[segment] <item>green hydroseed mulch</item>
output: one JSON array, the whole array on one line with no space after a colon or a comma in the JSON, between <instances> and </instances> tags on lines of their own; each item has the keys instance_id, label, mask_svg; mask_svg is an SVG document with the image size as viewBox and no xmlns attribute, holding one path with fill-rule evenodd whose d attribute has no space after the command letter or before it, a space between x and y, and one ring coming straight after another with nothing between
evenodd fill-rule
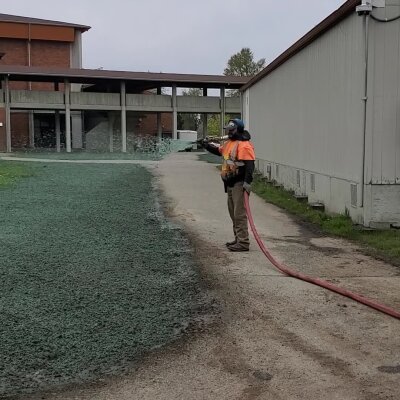
<instances>
[{"instance_id":1,"label":"green hydroseed mulch","mask_svg":"<svg viewBox=\"0 0 400 400\"><path fill-rule=\"evenodd\" d=\"M0 161L0 189L3 187L8 186L13 183L17 182L21 178L32 176L30 170L26 166L16 162L14 163L9 163Z\"/></svg>"},{"instance_id":2,"label":"green hydroseed mulch","mask_svg":"<svg viewBox=\"0 0 400 400\"><path fill-rule=\"evenodd\" d=\"M199 160L214 164L221 164L222 162L222 157L220 156L215 155L211 153L206 153L204 154L199 154L198 157Z\"/></svg>"},{"instance_id":3,"label":"green hydroseed mulch","mask_svg":"<svg viewBox=\"0 0 400 400\"><path fill-rule=\"evenodd\" d=\"M103 375L123 372L145 352L170 341L179 336L191 319L203 311L205 305L189 245L179 229L164 219L151 186L153 177L146 169L135 165L101 165L20 163L32 175L0 190L0 398L47 389L53 389L62 385L90 380ZM12 162L3 162L0 166L14 166Z\"/></svg>"},{"instance_id":4,"label":"green hydroseed mulch","mask_svg":"<svg viewBox=\"0 0 400 400\"><path fill-rule=\"evenodd\" d=\"M128 148L126 153L121 152L120 147L115 147L114 152L104 151L90 151L77 149L73 149L71 153L67 153L64 149L59 153L54 149L47 149L43 148L22 150L18 149L9 155L13 157L49 159L60 160L146 160L159 160L167 154L176 152L192 146L192 142L181 140L174 140L164 139L159 142L154 142L133 152L132 148Z\"/></svg>"},{"instance_id":5,"label":"green hydroseed mulch","mask_svg":"<svg viewBox=\"0 0 400 400\"><path fill-rule=\"evenodd\" d=\"M107 152L94 152L74 150L72 153L66 153L65 151L58 153L54 151L31 150L29 151L18 151L14 152L9 156L17 158L33 158L55 160L158 160L163 156L156 153L125 153L117 152L113 153Z\"/></svg>"}]
</instances>

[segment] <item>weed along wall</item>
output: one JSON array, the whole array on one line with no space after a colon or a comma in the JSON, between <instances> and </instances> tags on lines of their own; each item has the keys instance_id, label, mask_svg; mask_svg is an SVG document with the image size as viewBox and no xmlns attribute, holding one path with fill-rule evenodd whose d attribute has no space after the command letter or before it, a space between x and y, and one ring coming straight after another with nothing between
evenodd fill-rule
<instances>
[{"instance_id":1,"label":"weed along wall","mask_svg":"<svg viewBox=\"0 0 400 400\"><path fill-rule=\"evenodd\" d=\"M90 380L102 375L123 372L146 351L175 339L204 304L201 297L197 274L188 243L178 228L170 224L163 216L152 188L152 176L148 170L136 165L40 163L20 163L33 176L23 177L0 188L1 229L0 234L0 318L0 398L18 394L56 388L62 385ZM0 161L0 169L11 168L12 162Z\"/></svg>"}]
</instances>

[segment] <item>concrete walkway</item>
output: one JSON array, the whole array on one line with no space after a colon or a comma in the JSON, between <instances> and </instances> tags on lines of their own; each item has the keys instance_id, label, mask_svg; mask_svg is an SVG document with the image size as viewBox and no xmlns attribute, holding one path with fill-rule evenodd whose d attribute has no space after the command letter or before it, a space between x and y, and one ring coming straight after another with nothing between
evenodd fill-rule
<instances>
[{"instance_id":1,"label":"concrete walkway","mask_svg":"<svg viewBox=\"0 0 400 400\"><path fill-rule=\"evenodd\" d=\"M298 399L383 400L400 398L400 322L371 309L323 289L282 275L269 264L253 241L250 253L229 253L223 243L232 238L231 225L228 215L225 196L215 165L198 161L195 153L179 153L170 156L158 164L155 171L167 200L167 209L174 220L183 225L190 236L201 266L201 273L205 285L214 297L220 312L218 320L210 324L204 323L203 328L187 340L156 352L147 358L141 366L129 376L101 382L97 385L58 395L41 396L40 399L78 399L109 400L114 399L169 400ZM311 275L321 277L400 309L400 269L363 255L358 247L344 240L318 236L299 225L277 208L252 195L251 206L259 233L274 255L289 266Z\"/></svg>"}]
</instances>

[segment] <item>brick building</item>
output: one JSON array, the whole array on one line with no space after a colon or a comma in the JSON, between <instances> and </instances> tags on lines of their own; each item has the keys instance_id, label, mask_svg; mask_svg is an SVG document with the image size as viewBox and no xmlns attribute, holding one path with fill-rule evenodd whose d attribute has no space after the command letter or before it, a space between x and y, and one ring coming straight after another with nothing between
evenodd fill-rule
<instances>
[{"instance_id":1,"label":"brick building","mask_svg":"<svg viewBox=\"0 0 400 400\"><path fill-rule=\"evenodd\" d=\"M25 17L4 14L0 14L0 65L39 67L74 68L82 68L82 33L90 29L89 26ZM36 111L14 110L11 114L11 136L12 148L56 147L55 127L55 111ZM71 112L72 144L74 148L83 148L85 144L85 132L100 120L98 115L94 117L91 113L79 112ZM136 113L129 119L130 129L139 135L149 134L157 135L157 114L150 114ZM63 84L28 82L10 82L9 90L57 90L64 91ZM172 119L170 115L162 114L162 124L164 132L171 133L172 127ZM61 117L62 143L64 141L65 122ZM72 85L71 91L81 91L81 85ZM0 142L0 151L5 149L6 144L3 138ZM4 118L4 110L0 109L0 118ZM102 113L103 120L108 118L107 113Z\"/></svg>"},{"instance_id":2,"label":"brick building","mask_svg":"<svg viewBox=\"0 0 400 400\"><path fill-rule=\"evenodd\" d=\"M4 14L0 14L0 65L12 65L46 67L75 68L82 68L82 34L91 28L88 26ZM34 147L35 142L39 144L50 145L46 141L45 133L54 129L54 113L38 112L15 111L11 113L12 145L15 148ZM56 86L52 83L10 82L10 89L17 90L63 90L63 85ZM77 112L71 116L72 129L76 131L82 131L82 120L81 113ZM79 86L71 89L79 90Z\"/></svg>"},{"instance_id":3,"label":"brick building","mask_svg":"<svg viewBox=\"0 0 400 400\"><path fill-rule=\"evenodd\" d=\"M220 125L223 125L225 112L237 114L241 109L239 98L225 98L225 90L238 88L248 81L244 78L208 75L175 74L123 71L112 71L82 68L82 34L91 27L76 24L0 14L0 81L2 85L0 92L0 152L31 148L53 148L58 152L64 149L69 153L72 149L109 150L120 149L124 152L142 136L169 137L176 139L178 129L193 129L186 126L183 118L178 119L178 114L202 114L202 135L205 135L207 115L220 114ZM178 96L177 89L196 87L203 91L202 98L195 96ZM220 97L208 97L207 90L219 90Z\"/></svg>"}]
</instances>

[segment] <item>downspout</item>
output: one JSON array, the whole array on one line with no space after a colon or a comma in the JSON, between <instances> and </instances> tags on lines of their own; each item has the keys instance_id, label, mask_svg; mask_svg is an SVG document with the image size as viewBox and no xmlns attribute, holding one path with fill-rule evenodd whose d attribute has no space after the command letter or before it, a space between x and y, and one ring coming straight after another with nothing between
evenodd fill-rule
<instances>
[{"instance_id":1,"label":"downspout","mask_svg":"<svg viewBox=\"0 0 400 400\"><path fill-rule=\"evenodd\" d=\"M365 12L364 19L365 43L365 60L364 83L364 96L362 100L364 101L363 120L363 133L362 156L362 162L361 185L361 207L364 208L365 186L365 174L366 152L366 145L367 123L367 113L368 91L368 75L369 53L369 26L370 14Z\"/></svg>"}]
</instances>

